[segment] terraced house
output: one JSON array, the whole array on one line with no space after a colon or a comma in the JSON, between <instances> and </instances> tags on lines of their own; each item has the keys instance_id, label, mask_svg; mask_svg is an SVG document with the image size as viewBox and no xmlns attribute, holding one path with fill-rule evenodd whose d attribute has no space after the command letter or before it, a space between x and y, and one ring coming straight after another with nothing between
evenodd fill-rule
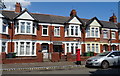
<instances>
[{"instance_id":1,"label":"terraced house","mask_svg":"<svg viewBox=\"0 0 120 76\"><path fill-rule=\"evenodd\" d=\"M114 13L112 17L110 17L109 21L102 21L97 18L98 17L94 17L91 19L87 19L79 18L77 15L77 14L76 10L72 10L69 17L60 16L44 14L35 13L31 13L26 9L22 11L22 7L21 7L20 3L16 3L15 8L16 6L15 11L3 10L2 9L2 13L0 15L0 52L6 52L6 54L13 52L16 53L16 57L19 58L24 58L27 60L26 61L33 58L38 57L40 54L37 53L43 53L43 59L48 59L52 57L52 53L56 52L64 56L68 54L66 53L72 53L70 54L75 55L76 53L76 49L78 48L80 49L81 55L85 52L89 52L90 51L95 53L99 53L105 51L120 50L120 34L119 29L120 25L117 22L117 18ZM12 61L16 61L17 63L17 59ZM11 60L7 60L6 62L9 61ZM34 60L33 60L34 63L36 61ZM31 62L33 61L32 60L30 61Z\"/></svg>"}]
</instances>

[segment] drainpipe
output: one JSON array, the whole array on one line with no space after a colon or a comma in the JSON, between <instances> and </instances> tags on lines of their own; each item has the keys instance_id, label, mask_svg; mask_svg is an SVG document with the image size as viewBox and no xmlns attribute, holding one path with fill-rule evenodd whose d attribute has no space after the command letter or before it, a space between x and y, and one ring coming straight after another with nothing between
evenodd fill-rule
<instances>
[{"instance_id":1,"label":"drainpipe","mask_svg":"<svg viewBox=\"0 0 120 76\"><path fill-rule=\"evenodd\" d=\"M11 53L13 49L12 50L13 44L12 46L13 38L13 32L14 28L13 25L14 27L13 23L15 23L11 21L10 24L11 22L11 36L10 41L11 39Z\"/></svg>"}]
</instances>

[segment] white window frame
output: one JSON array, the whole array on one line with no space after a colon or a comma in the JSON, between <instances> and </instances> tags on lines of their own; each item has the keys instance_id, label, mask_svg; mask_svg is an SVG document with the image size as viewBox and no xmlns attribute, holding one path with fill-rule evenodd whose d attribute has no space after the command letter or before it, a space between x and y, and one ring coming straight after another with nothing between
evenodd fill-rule
<instances>
[{"instance_id":1,"label":"white window frame","mask_svg":"<svg viewBox=\"0 0 120 76\"><path fill-rule=\"evenodd\" d=\"M8 34L8 22L7 24L6 20L2 19L2 29L1 27L2 31L1 30L2 34ZM3 32L3 28L4 24L6 26L6 30L7 31ZM4 22L5 20L5 24Z\"/></svg>"},{"instance_id":2,"label":"white window frame","mask_svg":"<svg viewBox=\"0 0 120 76\"><path fill-rule=\"evenodd\" d=\"M18 43L18 53L15 55L18 56L36 56L36 43L34 41L16 41L15 44L15 54L17 51L16 48L17 50L16 45L17 47L16 42ZM26 53L26 43L29 42L30 42L30 54L28 55ZM20 50L21 42L25 43L24 44L24 54L20 55ZM34 46L34 54L32 54L32 45L33 47L32 43L35 43Z\"/></svg>"},{"instance_id":3,"label":"white window frame","mask_svg":"<svg viewBox=\"0 0 120 76\"><path fill-rule=\"evenodd\" d=\"M87 30L86 30L87 32L86 32L86 38L100 38L100 31L99 31L99 27L88 27ZM96 28L98 29L98 34L97 34L98 36L96 36ZM92 36L92 31L95 31L93 32L94 36ZM88 29L89 29L89 32L88 32ZM94 29L92 30L92 28ZM88 34L89 33L89 34Z\"/></svg>"},{"instance_id":4,"label":"white window frame","mask_svg":"<svg viewBox=\"0 0 120 76\"><path fill-rule=\"evenodd\" d=\"M118 32L119 38L120 41L120 32Z\"/></svg>"},{"instance_id":5,"label":"white window frame","mask_svg":"<svg viewBox=\"0 0 120 76\"><path fill-rule=\"evenodd\" d=\"M108 32L107 30L103 30L103 37L104 39L108 39ZM106 36L107 35L105 38L105 32L106 34L107 32Z\"/></svg>"},{"instance_id":6,"label":"white window frame","mask_svg":"<svg viewBox=\"0 0 120 76\"><path fill-rule=\"evenodd\" d=\"M54 29L54 36L56 37L60 37L60 28L59 26L55 26ZM58 36L57 33L58 32L59 32ZM58 30L59 30L59 31L58 31Z\"/></svg>"},{"instance_id":7,"label":"white window frame","mask_svg":"<svg viewBox=\"0 0 120 76\"><path fill-rule=\"evenodd\" d=\"M65 55L68 53L77 54L76 53L76 47L81 49L81 45L77 42L68 42L70 43L66 42L68 43L65 43ZM73 53L72 53L72 50L71 52L72 49L71 49L72 45L73 44ZM67 45L68 44L68 47ZM67 50L68 49L70 50ZM80 52L80 54L81 54L81 53Z\"/></svg>"},{"instance_id":8,"label":"white window frame","mask_svg":"<svg viewBox=\"0 0 120 76\"><path fill-rule=\"evenodd\" d=\"M23 20L18 20L18 25L16 22L15 34L30 35L36 35L36 26L33 26L33 21ZM25 22L25 33L21 33L21 22ZM27 33L27 23L30 23L30 33ZM33 27L35 27L34 30L35 32L33 34ZM18 33L17 31L18 29Z\"/></svg>"},{"instance_id":9,"label":"white window frame","mask_svg":"<svg viewBox=\"0 0 120 76\"><path fill-rule=\"evenodd\" d=\"M49 32L48 28L50 28L46 25L42 25L42 32L42 36L48 36L48 30ZM43 34L43 30L46 29L47 30L47 34L45 34L47 35ZM45 26L47 26L47 28L43 28Z\"/></svg>"},{"instance_id":10,"label":"white window frame","mask_svg":"<svg viewBox=\"0 0 120 76\"><path fill-rule=\"evenodd\" d=\"M96 43L88 43L87 45L86 43L86 52L89 52L100 53L100 44ZM91 47L89 49L91 50L88 50L88 45ZM98 52L96 46L96 44L98 47ZM94 47L94 51L92 51L93 47ZM92 45L94 44L94 46Z\"/></svg>"},{"instance_id":11,"label":"white window frame","mask_svg":"<svg viewBox=\"0 0 120 76\"><path fill-rule=\"evenodd\" d=\"M65 37L81 37L81 34L80 25L79 25L69 24L71 25L66 25L65 32ZM78 31L77 29L78 32L78 35L76 35L76 27L78 27ZM73 35L71 35L71 30L72 28L70 27L73 27ZM67 34L68 34L68 35L67 36Z\"/></svg>"},{"instance_id":12,"label":"white window frame","mask_svg":"<svg viewBox=\"0 0 120 76\"><path fill-rule=\"evenodd\" d=\"M112 39L116 39L116 32L111 32L111 37ZM115 36L113 38L113 33Z\"/></svg>"},{"instance_id":13,"label":"white window frame","mask_svg":"<svg viewBox=\"0 0 120 76\"><path fill-rule=\"evenodd\" d=\"M5 42L5 46L6 46L5 52L8 53L7 51L8 49L8 44L7 46L8 42L4 41L0 41L2 42L0 44L1 44L1 48L0 52L2 52L2 45L3 47L2 43Z\"/></svg>"}]
</instances>

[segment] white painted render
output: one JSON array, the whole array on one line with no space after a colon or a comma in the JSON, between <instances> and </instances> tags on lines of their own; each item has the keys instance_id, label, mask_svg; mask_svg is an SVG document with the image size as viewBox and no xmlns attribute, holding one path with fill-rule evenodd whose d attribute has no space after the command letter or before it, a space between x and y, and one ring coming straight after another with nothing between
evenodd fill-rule
<instances>
[{"instance_id":1,"label":"white painted render","mask_svg":"<svg viewBox=\"0 0 120 76\"><path fill-rule=\"evenodd\" d=\"M27 12L25 12L16 19L25 19L34 20L34 18L32 18L30 14Z\"/></svg>"},{"instance_id":2,"label":"white painted render","mask_svg":"<svg viewBox=\"0 0 120 76\"><path fill-rule=\"evenodd\" d=\"M78 24L83 24L75 17L70 21L69 22L69 23Z\"/></svg>"},{"instance_id":3,"label":"white painted render","mask_svg":"<svg viewBox=\"0 0 120 76\"><path fill-rule=\"evenodd\" d=\"M96 21L98 20L93 20L93 21L90 25L90 26L95 27L101 27L101 25Z\"/></svg>"}]
</instances>

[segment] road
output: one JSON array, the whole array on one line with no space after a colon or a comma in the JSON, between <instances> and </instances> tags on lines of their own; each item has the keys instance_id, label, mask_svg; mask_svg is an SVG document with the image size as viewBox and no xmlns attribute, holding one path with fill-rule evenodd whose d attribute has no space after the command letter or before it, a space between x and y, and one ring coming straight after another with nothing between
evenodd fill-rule
<instances>
[{"instance_id":1,"label":"road","mask_svg":"<svg viewBox=\"0 0 120 76\"><path fill-rule=\"evenodd\" d=\"M89 75L96 74L116 74L120 75L120 68L110 68L106 69L96 68L91 68L81 67L83 68L76 69L62 70L54 70L50 71L52 70L46 71L35 70L29 71L31 70L17 71L6 71L2 73L4 74L85 74Z\"/></svg>"}]
</instances>

